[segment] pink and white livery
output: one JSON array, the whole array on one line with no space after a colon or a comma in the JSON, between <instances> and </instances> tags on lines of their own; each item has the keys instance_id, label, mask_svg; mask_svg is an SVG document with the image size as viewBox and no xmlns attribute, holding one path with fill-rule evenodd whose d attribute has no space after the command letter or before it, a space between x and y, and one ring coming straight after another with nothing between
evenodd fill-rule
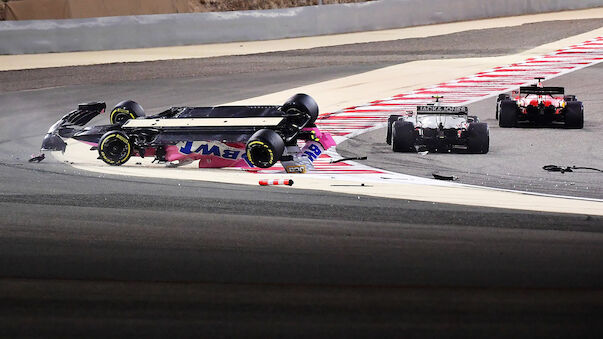
<instances>
[{"instance_id":1,"label":"pink and white livery","mask_svg":"<svg viewBox=\"0 0 603 339\"><path fill-rule=\"evenodd\" d=\"M331 135L318 129L314 123L318 115L318 104L307 94L296 94L280 106L228 106L206 107L174 107L152 116L146 116L141 106L133 101L124 101L117 104L109 114L110 125L84 127L91 119L105 111L106 104L94 102L79 105L77 109L67 114L50 128L43 141L40 155L32 157L31 161L42 161L45 151L66 151L65 138L72 138L91 145L99 154L99 158L109 165L118 166L127 162L131 156L147 157L152 156L159 162L166 162L172 165L180 165L198 161L201 168L239 167L249 169L271 167L280 161L287 173L305 173L313 168L313 162L325 151L336 144Z\"/></svg>"}]
</instances>

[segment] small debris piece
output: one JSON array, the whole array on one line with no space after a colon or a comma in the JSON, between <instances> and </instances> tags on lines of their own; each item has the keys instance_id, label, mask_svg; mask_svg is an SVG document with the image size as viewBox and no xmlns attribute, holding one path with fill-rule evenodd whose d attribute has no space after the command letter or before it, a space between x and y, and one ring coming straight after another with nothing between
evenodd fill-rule
<instances>
[{"instance_id":1,"label":"small debris piece","mask_svg":"<svg viewBox=\"0 0 603 339\"><path fill-rule=\"evenodd\" d=\"M38 163L45 159L45 155L44 153L41 153L37 154L32 154L28 162L36 162Z\"/></svg>"},{"instance_id":2,"label":"small debris piece","mask_svg":"<svg viewBox=\"0 0 603 339\"><path fill-rule=\"evenodd\" d=\"M432 173L432 175L435 179L449 181L453 181L458 179L458 177L451 175L443 175L436 173Z\"/></svg>"},{"instance_id":3,"label":"small debris piece","mask_svg":"<svg viewBox=\"0 0 603 339\"><path fill-rule=\"evenodd\" d=\"M367 158L367 156L362 156L360 157L347 157L335 160L330 160L330 163L337 163L342 161L355 160L366 160Z\"/></svg>"}]
</instances>

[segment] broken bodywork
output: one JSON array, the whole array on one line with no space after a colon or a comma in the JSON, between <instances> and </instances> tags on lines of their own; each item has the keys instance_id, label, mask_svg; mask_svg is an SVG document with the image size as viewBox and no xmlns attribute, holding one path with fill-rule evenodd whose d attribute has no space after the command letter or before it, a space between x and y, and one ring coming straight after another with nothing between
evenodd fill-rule
<instances>
[{"instance_id":1,"label":"broken bodywork","mask_svg":"<svg viewBox=\"0 0 603 339\"><path fill-rule=\"evenodd\" d=\"M67 146L65 139L71 138L90 145L92 150L98 151L100 159L110 165L123 165L131 156L154 157L154 161L180 165L199 160L199 167L217 167L268 168L280 161L287 172L305 172L313 168L312 162L335 143L329 133L321 132L314 124L319 109L312 98L304 94L297 94L281 106L228 106L206 107L172 107L156 115L145 116L141 106L132 101L124 101L115 106L109 118L111 124L84 127L94 118L106 110L105 103L89 103L79 105L77 109L64 116L50 128L42 143L42 154L32 157L35 162L44 159L43 153L49 151L65 151Z\"/></svg>"}]
</instances>

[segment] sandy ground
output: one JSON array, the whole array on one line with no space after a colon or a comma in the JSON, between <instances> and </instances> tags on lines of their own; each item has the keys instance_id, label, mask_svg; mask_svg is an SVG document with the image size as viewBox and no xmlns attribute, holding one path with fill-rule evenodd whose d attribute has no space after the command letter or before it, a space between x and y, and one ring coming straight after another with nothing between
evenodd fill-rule
<instances>
[{"instance_id":1,"label":"sandy ground","mask_svg":"<svg viewBox=\"0 0 603 339\"><path fill-rule=\"evenodd\" d=\"M268 52L260 54L164 61L108 64L104 65L38 69L0 72L0 90L7 91L70 85L103 84L151 79L195 79L242 73L252 75L283 70L308 70L309 75L318 67L332 68L339 67L347 67L359 69L356 73L360 73L364 70L381 68L418 60L429 60L510 55L561 39L584 33L603 26L603 19L588 19L578 21L544 22L501 28L493 28L482 30L467 30L460 32L421 38L400 39L387 42L367 42L280 52ZM421 81L422 76L418 76L416 81ZM378 98L383 96L375 93ZM320 82L319 77L314 82Z\"/></svg>"},{"instance_id":2,"label":"sandy ground","mask_svg":"<svg viewBox=\"0 0 603 339\"><path fill-rule=\"evenodd\" d=\"M0 56L0 71L39 68L129 62L135 62L213 57L235 55L243 55L314 48L382 41L392 41L401 39L420 38L447 34L477 29L486 29L517 26L525 24L549 21L580 20L598 18L603 18L603 8L591 9L489 19L386 30L301 38L248 42L236 42L232 43L138 49L88 52L54 53L23 55L8 55Z\"/></svg>"}]
</instances>

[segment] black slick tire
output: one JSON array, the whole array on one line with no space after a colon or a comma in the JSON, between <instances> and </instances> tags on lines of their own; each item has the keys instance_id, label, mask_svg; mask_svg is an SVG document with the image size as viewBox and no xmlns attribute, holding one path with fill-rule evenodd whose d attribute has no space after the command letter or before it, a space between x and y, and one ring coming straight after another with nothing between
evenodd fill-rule
<instances>
[{"instance_id":1,"label":"black slick tire","mask_svg":"<svg viewBox=\"0 0 603 339\"><path fill-rule=\"evenodd\" d=\"M583 128L584 122L584 113L583 106L582 102L578 101L572 101L566 102L565 113L565 127L573 129L579 129Z\"/></svg>"},{"instance_id":2,"label":"black slick tire","mask_svg":"<svg viewBox=\"0 0 603 339\"><path fill-rule=\"evenodd\" d=\"M392 141L392 126L395 121L397 121L400 116L401 115L390 115L388 119L387 127L386 142L389 145L391 145Z\"/></svg>"},{"instance_id":3,"label":"black slick tire","mask_svg":"<svg viewBox=\"0 0 603 339\"><path fill-rule=\"evenodd\" d=\"M129 160L133 152L133 146L127 135L122 131L109 131L102 136L99 141L98 148L100 159L106 163L113 166L120 166Z\"/></svg>"},{"instance_id":4,"label":"black slick tire","mask_svg":"<svg viewBox=\"0 0 603 339\"><path fill-rule=\"evenodd\" d=\"M391 144L393 152L415 152L415 138L416 140L414 126L411 122L401 120L396 120L392 125L392 140Z\"/></svg>"},{"instance_id":5,"label":"black slick tire","mask_svg":"<svg viewBox=\"0 0 603 339\"><path fill-rule=\"evenodd\" d=\"M139 117L144 117L145 115L143 108L139 104L134 101L130 100L126 100L119 103L113 108L110 114L109 119L111 124L116 124L121 125L127 121L131 119L135 119Z\"/></svg>"},{"instance_id":6,"label":"black slick tire","mask_svg":"<svg viewBox=\"0 0 603 339\"><path fill-rule=\"evenodd\" d=\"M255 166L261 168L269 168L279 161L285 149L285 143L281 136L271 129L261 129L254 133L248 141L246 145L246 154L249 161Z\"/></svg>"},{"instance_id":7,"label":"black slick tire","mask_svg":"<svg viewBox=\"0 0 603 339\"><path fill-rule=\"evenodd\" d=\"M510 99L510 95L508 94L506 94L502 93L504 94L499 94L497 100L495 117L497 121L499 119L500 103L501 101Z\"/></svg>"},{"instance_id":8,"label":"black slick tire","mask_svg":"<svg viewBox=\"0 0 603 339\"><path fill-rule=\"evenodd\" d=\"M511 127L515 127L517 124L517 120L518 108L516 102L513 100L502 100L500 104L499 121L499 126L504 128Z\"/></svg>"},{"instance_id":9,"label":"black slick tire","mask_svg":"<svg viewBox=\"0 0 603 339\"><path fill-rule=\"evenodd\" d=\"M486 123L470 123L467 131L468 135L467 140L467 149L469 153L482 154L488 153L489 149L489 131L488 127Z\"/></svg>"},{"instance_id":10,"label":"black slick tire","mask_svg":"<svg viewBox=\"0 0 603 339\"><path fill-rule=\"evenodd\" d=\"M565 101L568 102L575 101L577 100L575 95L565 95L564 98Z\"/></svg>"},{"instance_id":11,"label":"black slick tire","mask_svg":"<svg viewBox=\"0 0 603 339\"><path fill-rule=\"evenodd\" d=\"M286 101L281 108L282 111L286 112L293 109L303 112L309 116L309 120L308 125L314 124L319 114L319 109L318 105L314 99L310 96L306 94L301 93L293 96Z\"/></svg>"}]
</instances>

